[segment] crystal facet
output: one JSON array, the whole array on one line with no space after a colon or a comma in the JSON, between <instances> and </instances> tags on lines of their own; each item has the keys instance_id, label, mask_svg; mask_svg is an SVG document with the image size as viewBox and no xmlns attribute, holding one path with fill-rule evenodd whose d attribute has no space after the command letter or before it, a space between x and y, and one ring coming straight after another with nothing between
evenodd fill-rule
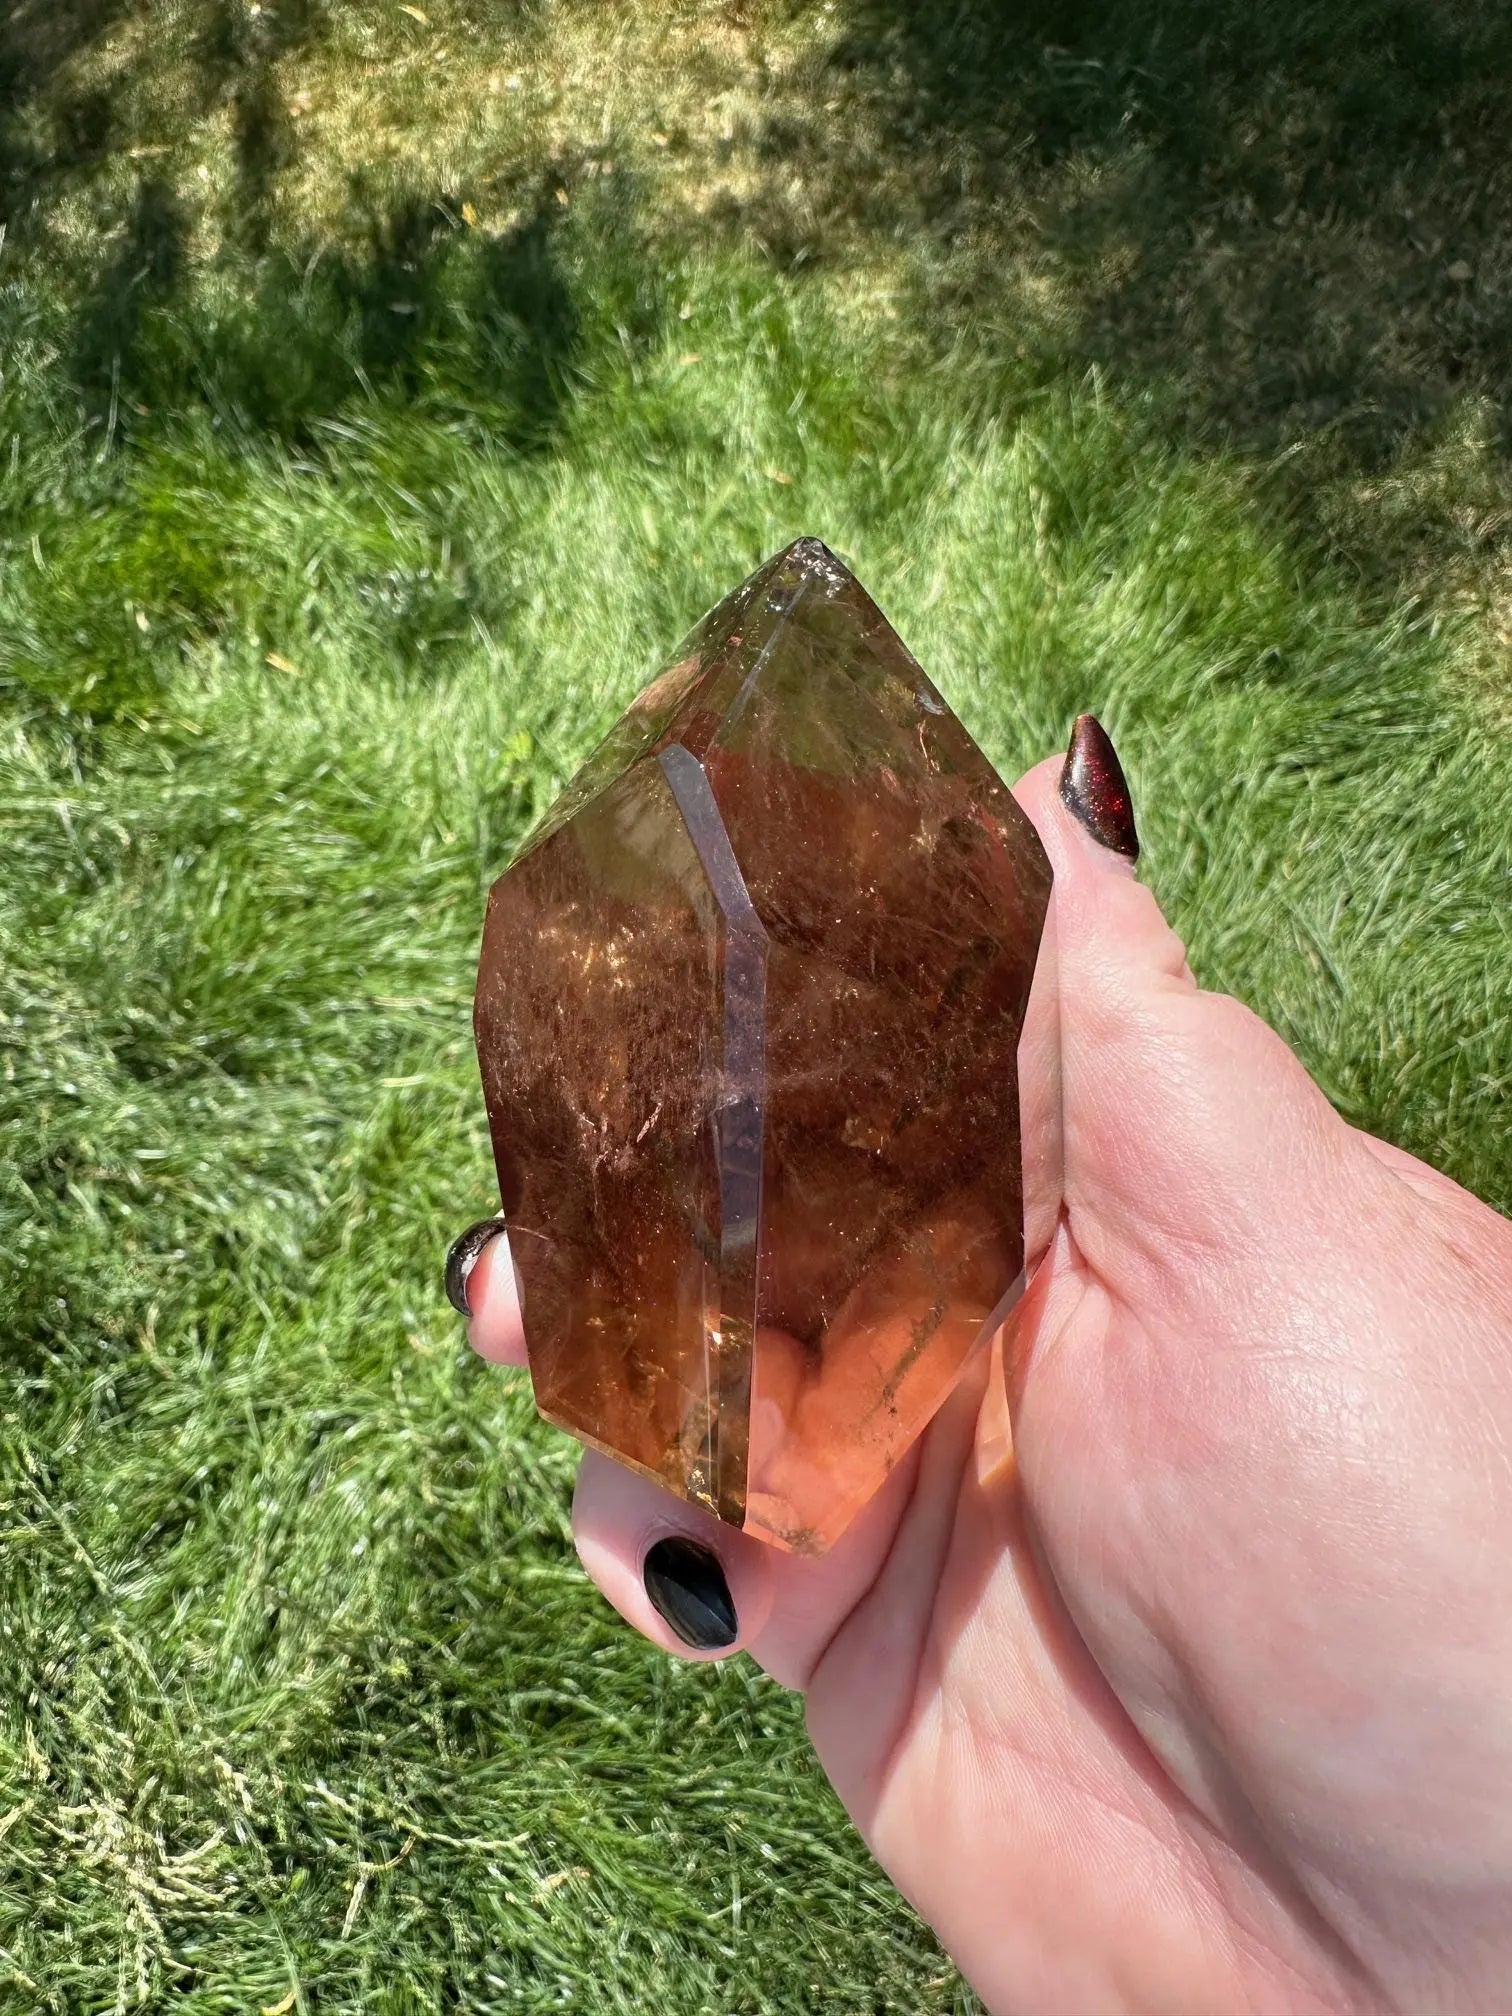
<instances>
[{"instance_id":1,"label":"crystal facet","mask_svg":"<svg viewBox=\"0 0 1512 2016\"><path fill-rule=\"evenodd\" d=\"M474 1015L479 1055L537 1402L546 1418L725 1519L785 1548L816 1553L831 1543L881 1483L1021 1292L1025 1237L1017 1055L1052 879L1039 839L990 765L851 573L816 539L801 539L763 566L707 616L612 730L491 891Z\"/></svg>"}]
</instances>

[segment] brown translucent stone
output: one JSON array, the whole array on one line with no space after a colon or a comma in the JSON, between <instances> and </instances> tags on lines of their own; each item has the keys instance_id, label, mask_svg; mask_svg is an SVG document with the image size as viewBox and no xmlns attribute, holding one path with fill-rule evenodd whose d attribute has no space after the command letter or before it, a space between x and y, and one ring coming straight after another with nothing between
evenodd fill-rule
<instances>
[{"instance_id":1,"label":"brown translucent stone","mask_svg":"<svg viewBox=\"0 0 1512 2016\"><path fill-rule=\"evenodd\" d=\"M1018 1052L1052 879L1039 839L1001 781L854 577L821 543L804 538L771 560L709 614L593 755L491 893L475 1005L479 1054L538 1407L574 1435L770 1542L809 1553L829 1545L877 1488L1021 1292L1025 1248Z\"/></svg>"}]
</instances>

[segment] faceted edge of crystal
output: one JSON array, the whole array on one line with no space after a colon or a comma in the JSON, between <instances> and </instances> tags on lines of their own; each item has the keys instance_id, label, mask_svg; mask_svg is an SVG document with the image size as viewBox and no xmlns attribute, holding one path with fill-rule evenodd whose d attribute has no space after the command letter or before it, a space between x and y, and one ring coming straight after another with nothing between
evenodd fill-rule
<instances>
[{"instance_id":1,"label":"faceted edge of crystal","mask_svg":"<svg viewBox=\"0 0 1512 2016\"><path fill-rule=\"evenodd\" d=\"M681 743L663 746L656 759L668 784L721 915L725 933L721 964L723 1039L720 1098L713 1120L720 1195L719 1307L717 1328L705 1337L705 1385L710 1397L706 1487L689 1491L733 1524L743 1523L745 1501L751 1371L755 1329L764 1134L765 995L767 935L753 905L721 815L702 765Z\"/></svg>"},{"instance_id":2,"label":"faceted edge of crystal","mask_svg":"<svg viewBox=\"0 0 1512 2016\"><path fill-rule=\"evenodd\" d=\"M828 555L821 541L798 539L758 569L733 594L710 608L684 637L659 672L618 717L524 839L503 872L516 865L611 786L614 780L676 736L676 725L701 690L715 681L731 650L745 640L742 618L768 582L799 549L816 548ZM673 689L673 698L641 715L644 703L671 674L686 665L691 666L687 680ZM636 716L629 733L626 726Z\"/></svg>"}]
</instances>

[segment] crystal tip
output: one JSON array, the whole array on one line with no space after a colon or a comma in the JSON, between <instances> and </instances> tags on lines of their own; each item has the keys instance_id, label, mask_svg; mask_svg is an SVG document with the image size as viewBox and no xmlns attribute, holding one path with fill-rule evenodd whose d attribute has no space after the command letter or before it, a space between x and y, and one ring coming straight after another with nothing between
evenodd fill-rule
<instances>
[{"instance_id":1,"label":"crystal tip","mask_svg":"<svg viewBox=\"0 0 1512 2016\"><path fill-rule=\"evenodd\" d=\"M821 580L832 588L838 588L854 580L853 572L842 558L815 535L803 535L793 541L777 556L776 569L783 574L793 572Z\"/></svg>"}]
</instances>

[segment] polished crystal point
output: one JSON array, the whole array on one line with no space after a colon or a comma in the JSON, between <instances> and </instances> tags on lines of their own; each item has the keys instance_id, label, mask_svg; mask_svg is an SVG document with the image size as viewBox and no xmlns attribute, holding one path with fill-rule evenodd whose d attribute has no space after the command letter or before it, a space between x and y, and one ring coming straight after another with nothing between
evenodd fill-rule
<instances>
[{"instance_id":1,"label":"polished crystal point","mask_svg":"<svg viewBox=\"0 0 1512 2016\"><path fill-rule=\"evenodd\" d=\"M825 1548L875 1491L1021 1292L1025 1233L1017 1055L1052 879L1040 841L1000 779L849 570L811 537L784 549L714 609L624 715L491 891L475 1003L479 1055L538 1408L571 1433L762 1539L805 1553Z\"/></svg>"}]
</instances>

